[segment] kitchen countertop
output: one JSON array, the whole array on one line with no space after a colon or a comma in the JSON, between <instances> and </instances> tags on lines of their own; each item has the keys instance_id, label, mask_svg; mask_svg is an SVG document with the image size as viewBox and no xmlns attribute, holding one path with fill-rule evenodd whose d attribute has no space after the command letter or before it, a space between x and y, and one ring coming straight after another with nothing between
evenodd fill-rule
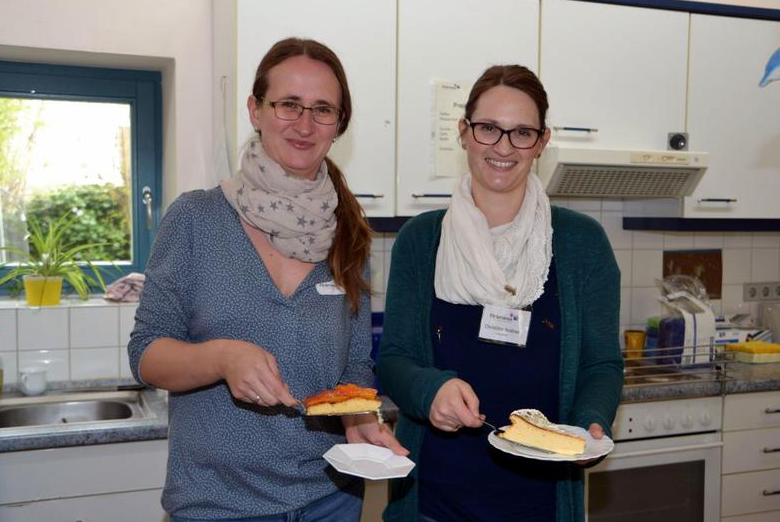
<instances>
[{"instance_id":1,"label":"kitchen countertop","mask_svg":"<svg viewBox=\"0 0 780 522\"><path fill-rule=\"evenodd\" d=\"M141 392L153 415L148 418L134 420L112 421L23 428L0 428L0 453L5 452L71 446L128 442L145 440L166 439L168 424L167 407L167 393L153 388L147 388ZM621 402L640 402L768 391L780 390L780 364L756 364L728 363L725 378L690 382L674 382L640 386L625 386L622 393ZM53 387L55 392L63 390L67 384L67 391L107 390L135 384L133 380L109 381L86 381L61 383L62 388ZM382 397L382 415L388 421L396 420L397 408L388 397Z\"/></svg>"}]
</instances>

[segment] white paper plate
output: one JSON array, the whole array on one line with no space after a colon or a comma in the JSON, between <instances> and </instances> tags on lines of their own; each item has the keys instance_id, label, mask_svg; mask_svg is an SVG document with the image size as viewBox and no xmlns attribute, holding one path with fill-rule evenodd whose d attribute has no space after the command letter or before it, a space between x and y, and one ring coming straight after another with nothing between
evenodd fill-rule
<instances>
[{"instance_id":1,"label":"white paper plate","mask_svg":"<svg viewBox=\"0 0 780 522\"><path fill-rule=\"evenodd\" d=\"M573 434L586 438L585 450L583 454L575 455L567 455L547 452L509 441L499 437L492 432L488 436L489 443L494 447L504 452L514 455L527 458L550 461L571 461L586 460L600 457L609 453L614 449L614 442L606 435L601 439L594 439L587 430L580 427L561 424L558 427Z\"/></svg>"},{"instance_id":2,"label":"white paper plate","mask_svg":"<svg viewBox=\"0 0 780 522\"><path fill-rule=\"evenodd\" d=\"M406 457L394 454L389 448L363 443L355 444L338 444L333 446L323 455L324 459L340 472L374 480L406 477L416 464Z\"/></svg>"}]
</instances>

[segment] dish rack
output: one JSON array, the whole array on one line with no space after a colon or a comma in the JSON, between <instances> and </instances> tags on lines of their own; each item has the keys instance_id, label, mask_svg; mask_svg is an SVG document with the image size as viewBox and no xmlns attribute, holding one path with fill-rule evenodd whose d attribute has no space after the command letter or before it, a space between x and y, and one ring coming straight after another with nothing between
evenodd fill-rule
<instances>
[{"instance_id":1,"label":"dish rack","mask_svg":"<svg viewBox=\"0 0 780 522\"><path fill-rule=\"evenodd\" d=\"M653 348L644 348L641 352L641 356L624 358L625 370L624 387L641 387L712 383L719 383L725 387L725 383L729 378L730 365L734 362L734 354L725 350L723 346L714 344L714 339L707 344L692 346ZM687 361L696 361L692 363Z\"/></svg>"}]
</instances>

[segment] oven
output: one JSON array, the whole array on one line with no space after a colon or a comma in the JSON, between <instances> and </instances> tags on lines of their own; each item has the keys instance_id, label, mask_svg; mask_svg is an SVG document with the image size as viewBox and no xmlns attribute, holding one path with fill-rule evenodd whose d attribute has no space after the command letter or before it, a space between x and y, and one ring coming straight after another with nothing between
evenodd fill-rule
<instances>
[{"instance_id":1,"label":"oven","mask_svg":"<svg viewBox=\"0 0 780 522\"><path fill-rule=\"evenodd\" d=\"M613 427L614 451L598 465L585 470L585 503L588 522L720 522L720 497L722 430L722 397L710 397L620 404Z\"/></svg>"}]
</instances>

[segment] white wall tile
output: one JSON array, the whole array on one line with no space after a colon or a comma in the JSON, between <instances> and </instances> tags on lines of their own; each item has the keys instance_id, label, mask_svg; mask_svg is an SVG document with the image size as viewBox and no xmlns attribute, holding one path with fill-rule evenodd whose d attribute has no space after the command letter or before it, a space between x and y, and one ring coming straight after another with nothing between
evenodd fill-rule
<instances>
[{"instance_id":1,"label":"white wall tile","mask_svg":"<svg viewBox=\"0 0 780 522\"><path fill-rule=\"evenodd\" d=\"M126 347L130 340L130 336L135 324L135 313L137 309L137 305L131 306L124 305L119 307L119 347Z\"/></svg>"},{"instance_id":2,"label":"white wall tile","mask_svg":"<svg viewBox=\"0 0 780 522\"><path fill-rule=\"evenodd\" d=\"M647 317L655 316L659 316L661 312L661 306L657 299L660 294L657 288L654 287L650 288L632 288L630 302L630 324L646 324Z\"/></svg>"},{"instance_id":3,"label":"white wall tile","mask_svg":"<svg viewBox=\"0 0 780 522\"><path fill-rule=\"evenodd\" d=\"M19 351L18 369L21 370L31 367L45 367L47 370L47 379L50 381L66 381L70 379L69 364L69 350L65 349L60 349L56 350Z\"/></svg>"},{"instance_id":4,"label":"white wall tile","mask_svg":"<svg viewBox=\"0 0 780 522\"><path fill-rule=\"evenodd\" d=\"M396 235L395 233L388 233L384 235L384 250L385 252L389 252L391 251L395 241ZM386 267L390 265L386 264Z\"/></svg>"},{"instance_id":5,"label":"white wall tile","mask_svg":"<svg viewBox=\"0 0 780 522\"><path fill-rule=\"evenodd\" d=\"M623 212L623 199L603 199L601 208L602 212L607 211L616 211Z\"/></svg>"},{"instance_id":6,"label":"white wall tile","mask_svg":"<svg viewBox=\"0 0 780 522\"><path fill-rule=\"evenodd\" d=\"M701 249L720 249L724 247L724 235L720 232L696 232L694 235L694 248Z\"/></svg>"},{"instance_id":7,"label":"white wall tile","mask_svg":"<svg viewBox=\"0 0 780 522\"><path fill-rule=\"evenodd\" d=\"M384 254L384 283L382 287L376 290L382 293L386 293L389 278L391 262L392 252L388 250Z\"/></svg>"},{"instance_id":8,"label":"white wall tile","mask_svg":"<svg viewBox=\"0 0 780 522\"><path fill-rule=\"evenodd\" d=\"M109 348L83 348L71 350L71 379L76 380L106 378L119 378L119 347L111 347Z\"/></svg>"},{"instance_id":9,"label":"white wall tile","mask_svg":"<svg viewBox=\"0 0 780 522\"><path fill-rule=\"evenodd\" d=\"M383 292L385 288L384 279L385 279L384 260L385 256L383 251L372 251L370 255L370 283L373 291Z\"/></svg>"},{"instance_id":10,"label":"white wall tile","mask_svg":"<svg viewBox=\"0 0 780 522\"><path fill-rule=\"evenodd\" d=\"M119 370L121 379L133 378L132 372L130 368L129 362L129 358L128 353L126 348L120 347L119 354L119 363L120 367Z\"/></svg>"},{"instance_id":11,"label":"white wall tile","mask_svg":"<svg viewBox=\"0 0 780 522\"><path fill-rule=\"evenodd\" d=\"M722 315L722 299L712 299L714 300L709 300L709 303L714 315L718 316Z\"/></svg>"},{"instance_id":12,"label":"white wall tile","mask_svg":"<svg viewBox=\"0 0 780 522\"><path fill-rule=\"evenodd\" d=\"M31 350L50 350L67 349L69 344L68 324L68 307L53 307L49 308L18 308L18 346L20 351Z\"/></svg>"},{"instance_id":13,"label":"white wall tile","mask_svg":"<svg viewBox=\"0 0 780 522\"><path fill-rule=\"evenodd\" d=\"M731 249L727 248L722 251L723 273L722 284L739 284L750 281L751 273L751 251L748 249Z\"/></svg>"},{"instance_id":14,"label":"white wall tile","mask_svg":"<svg viewBox=\"0 0 780 522\"><path fill-rule=\"evenodd\" d=\"M588 216L592 218L596 221L600 223L601 221L601 213L600 211L578 210L577 212Z\"/></svg>"},{"instance_id":15,"label":"white wall tile","mask_svg":"<svg viewBox=\"0 0 780 522\"><path fill-rule=\"evenodd\" d=\"M629 288L620 288L620 307L619 324L627 324L630 320L630 300L631 292Z\"/></svg>"},{"instance_id":16,"label":"white wall tile","mask_svg":"<svg viewBox=\"0 0 780 522\"><path fill-rule=\"evenodd\" d=\"M663 246L664 250L684 250L693 248L693 234L686 232L664 232L663 237Z\"/></svg>"},{"instance_id":17,"label":"white wall tile","mask_svg":"<svg viewBox=\"0 0 780 522\"><path fill-rule=\"evenodd\" d=\"M601 212L601 199L581 198L570 198L569 205L570 209L585 213L592 212Z\"/></svg>"},{"instance_id":18,"label":"white wall tile","mask_svg":"<svg viewBox=\"0 0 780 522\"><path fill-rule=\"evenodd\" d=\"M632 285L632 250L615 250L614 253L621 275L621 287L627 287Z\"/></svg>"},{"instance_id":19,"label":"white wall tile","mask_svg":"<svg viewBox=\"0 0 780 522\"><path fill-rule=\"evenodd\" d=\"M640 249L659 249L663 248L663 242L664 236L662 232L648 231L634 231L633 236L633 247L635 250Z\"/></svg>"},{"instance_id":20,"label":"white wall tile","mask_svg":"<svg viewBox=\"0 0 780 522\"><path fill-rule=\"evenodd\" d=\"M780 249L762 249L753 249L752 253L751 272L750 280L754 282L771 281L777 280L780 275Z\"/></svg>"},{"instance_id":21,"label":"white wall tile","mask_svg":"<svg viewBox=\"0 0 780 522\"><path fill-rule=\"evenodd\" d=\"M370 247L370 252L380 252L384 251L384 234L379 233L375 235L372 239Z\"/></svg>"},{"instance_id":22,"label":"white wall tile","mask_svg":"<svg viewBox=\"0 0 780 522\"><path fill-rule=\"evenodd\" d=\"M724 235L724 248L751 248L752 244L752 234L748 232L726 232Z\"/></svg>"},{"instance_id":23,"label":"white wall tile","mask_svg":"<svg viewBox=\"0 0 780 522\"><path fill-rule=\"evenodd\" d=\"M17 347L17 313L16 309L0 309L0 350L5 351L11 350L16 351Z\"/></svg>"},{"instance_id":24,"label":"white wall tile","mask_svg":"<svg viewBox=\"0 0 780 522\"><path fill-rule=\"evenodd\" d=\"M551 197L550 200L551 205L553 205L564 208L569 208L570 206L570 200L569 198L559 197Z\"/></svg>"},{"instance_id":25,"label":"white wall tile","mask_svg":"<svg viewBox=\"0 0 780 522\"><path fill-rule=\"evenodd\" d=\"M119 306L115 305L103 306L75 307L70 308L70 348L91 348L105 346L117 346L119 342Z\"/></svg>"},{"instance_id":26,"label":"white wall tile","mask_svg":"<svg viewBox=\"0 0 780 522\"><path fill-rule=\"evenodd\" d=\"M8 384L17 382L17 351L0 351L0 358L2 359L3 367L3 378L4 384Z\"/></svg>"},{"instance_id":27,"label":"white wall tile","mask_svg":"<svg viewBox=\"0 0 780 522\"><path fill-rule=\"evenodd\" d=\"M601 223L609 239L611 245L613 249L631 249L633 233L631 230L624 230L622 221L624 215L620 212L602 212L602 216Z\"/></svg>"},{"instance_id":28,"label":"white wall tile","mask_svg":"<svg viewBox=\"0 0 780 522\"><path fill-rule=\"evenodd\" d=\"M780 234L772 232L757 232L753 234L752 248L780 248Z\"/></svg>"},{"instance_id":29,"label":"white wall tile","mask_svg":"<svg viewBox=\"0 0 780 522\"><path fill-rule=\"evenodd\" d=\"M371 301L371 308L372 312L384 312L385 308L385 297L386 297L384 293L378 293L372 294Z\"/></svg>"},{"instance_id":30,"label":"white wall tile","mask_svg":"<svg viewBox=\"0 0 780 522\"><path fill-rule=\"evenodd\" d=\"M663 252L660 250L634 250L632 253L632 287L644 287L653 286L655 289L655 280L662 278L663 270Z\"/></svg>"},{"instance_id":31,"label":"white wall tile","mask_svg":"<svg viewBox=\"0 0 780 522\"><path fill-rule=\"evenodd\" d=\"M745 313L746 311L745 303L743 301L743 286L740 284L724 284L723 286L721 303L722 303L721 313L726 316L733 315L737 313Z\"/></svg>"}]
</instances>

